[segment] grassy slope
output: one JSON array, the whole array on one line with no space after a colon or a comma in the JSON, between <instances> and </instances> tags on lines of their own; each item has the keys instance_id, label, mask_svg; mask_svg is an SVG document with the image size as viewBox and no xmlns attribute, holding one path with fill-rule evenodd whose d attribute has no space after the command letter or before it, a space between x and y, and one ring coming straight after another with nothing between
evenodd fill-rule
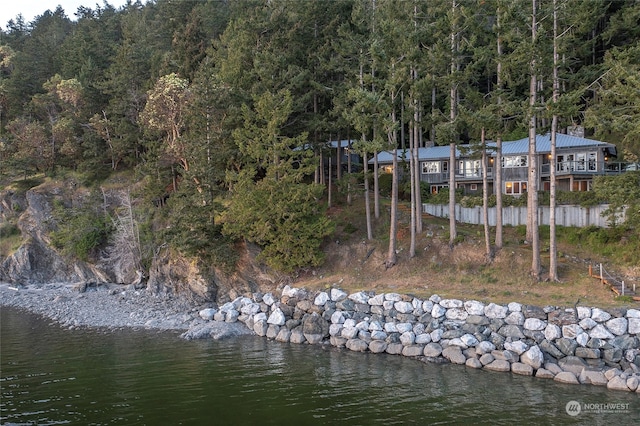
<instances>
[{"instance_id":1,"label":"grassy slope","mask_svg":"<svg viewBox=\"0 0 640 426\"><path fill-rule=\"evenodd\" d=\"M596 255L577 245L559 240L558 272L561 282L535 281L530 276L531 248L523 242L523 228L505 227L503 248L491 263L487 262L484 253L484 229L480 226L458 224L458 233L464 241L450 248L448 242L448 220L424 215L424 232L418 236L415 258L409 258L410 239L408 206L402 209L399 222L398 264L387 271L383 266L388 244L388 219L381 218L375 225L375 241L366 241L366 224L362 200L357 200L351 206L341 205L332 208L330 213L338 223L337 235L325 245L326 261L323 266L305 271L298 276L295 285L315 289L337 286L349 291L368 290L405 293L423 297L435 294L449 298L472 299L486 302L507 303L513 301L541 306L574 306L579 299L579 305L604 307L621 306L640 308L640 302L616 300L614 293L588 274L588 264L602 262L607 270L614 271L630 285L638 278L637 268L621 267L605 257ZM542 246L548 248L548 234L541 232ZM548 268L549 258L548 253L542 253L543 268ZM385 204L381 211L386 213L388 209ZM494 228L490 238L494 238Z\"/></svg>"}]
</instances>

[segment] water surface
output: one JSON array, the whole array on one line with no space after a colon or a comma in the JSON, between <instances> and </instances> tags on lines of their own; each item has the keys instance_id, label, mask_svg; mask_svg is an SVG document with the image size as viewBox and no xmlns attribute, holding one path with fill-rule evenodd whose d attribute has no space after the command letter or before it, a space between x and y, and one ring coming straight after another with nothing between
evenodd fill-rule
<instances>
[{"instance_id":1,"label":"water surface","mask_svg":"<svg viewBox=\"0 0 640 426\"><path fill-rule=\"evenodd\" d=\"M637 424L640 420L640 398L637 393L613 392L600 387L563 385L548 380L475 370L461 366L428 364L398 356L358 353L327 347L278 343L252 335L221 341L184 341L173 333L129 330L113 332L94 330L66 330L35 316L3 306L0 310L1 424L156 425L317 425L470 424ZM573 400L583 403L630 405L624 412L566 414L565 405Z\"/></svg>"}]
</instances>

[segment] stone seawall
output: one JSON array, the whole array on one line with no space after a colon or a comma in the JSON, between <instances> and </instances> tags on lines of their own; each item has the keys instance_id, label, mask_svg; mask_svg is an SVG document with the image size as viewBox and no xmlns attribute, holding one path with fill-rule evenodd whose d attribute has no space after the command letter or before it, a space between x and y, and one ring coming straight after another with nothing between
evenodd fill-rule
<instances>
[{"instance_id":1,"label":"stone seawall","mask_svg":"<svg viewBox=\"0 0 640 426\"><path fill-rule=\"evenodd\" d=\"M350 294L336 288L325 291L313 292L286 286L279 298L271 293L255 293L252 298L240 297L217 308L202 309L199 314L205 320L243 323L257 334L280 342L326 344L355 351L392 354L413 357L425 362L462 364L469 367L552 379L561 383L601 385L613 390L640 392L640 310L619 308L606 310L579 306L567 309L549 306L544 308L516 303L505 305L442 298L435 294L426 300L395 293L376 294L364 291Z\"/></svg>"}]
</instances>

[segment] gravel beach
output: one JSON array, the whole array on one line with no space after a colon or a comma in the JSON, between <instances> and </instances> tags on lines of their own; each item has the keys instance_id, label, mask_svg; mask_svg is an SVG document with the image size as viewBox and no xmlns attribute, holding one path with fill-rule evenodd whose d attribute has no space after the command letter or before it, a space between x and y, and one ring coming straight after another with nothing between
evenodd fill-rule
<instances>
[{"instance_id":1,"label":"gravel beach","mask_svg":"<svg viewBox=\"0 0 640 426\"><path fill-rule=\"evenodd\" d=\"M97 286L88 286L65 283L56 283L41 285L16 286L0 282L0 306L8 306L22 309L49 319L63 327L70 329L79 328L100 328L112 330L127 328L166 331L170 330L183 333L182 337L189 339L210 337L218 339L235 335L252 333L242 325L203 320L198 314L200 310L212 306L212 304L203 305L180 296L151 294L144 289L139 290L117 284L101 284Z\"/></svg>"}]
</instances>

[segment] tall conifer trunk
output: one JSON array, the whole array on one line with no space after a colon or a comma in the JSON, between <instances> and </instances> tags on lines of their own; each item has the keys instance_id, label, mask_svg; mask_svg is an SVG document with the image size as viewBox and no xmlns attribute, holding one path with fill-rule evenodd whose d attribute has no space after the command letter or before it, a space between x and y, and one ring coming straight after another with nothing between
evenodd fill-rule
<instances>
[{"instance_id":1,"label":"tall conifer trunk","mask_svg":"<svg viewBox=\"0 0 640 426\"><path fill-rule=\"evenodd\" d=\"M496 197L496 215L495 246L496 250L501 250L503 243L503 220L502 183L502 129L499 129L496 139L496 154L494 164L494 190ZM498 6L497 17L497 27L498 31L497 38L497 54L498 58L497 67L496 85L499 92L498 98L499 114L502 115L500 108L502 101L502 43L500 29L500 10Z\"/></svg>"},{"instance_id":2,"label":"tall conifer trunk","mask_svg":"<svg viewBox=\"0 0 640 426\"><path fill-rule=\"evenodd\" d=\"M449 243L452 248L457 236L455 208L456 201L455 197L456 183L455 175L456 161L456 143L451 140L450 145L449 184L449 224L450 236ZM457 9L457 0L452 0L452 13L453 19L450 37L451 60L450 67L450 72L452 76L456 73L457 67L457 62L456 57L457 47L456 20L455 16ZM451 132L453 133L453 127L457 114L457 89L456 82L452 80L450 90L450 116ZM456 136L450 134L451 139Z\"/></svg>"},{"instance_id":3,"label":"tall conifer trunk","mask_svg":"<svg viewBox=\"0 0 640 426\"><path fill-rule=\"evenodd\" d=\"M536 18L537 8L536 0L532 0L532 56L531 65L529 111L530 118L529 125L528 179L527 226L527 238L530 242L532 250L532 255L531 274L534 278L539 279L541 266L540 258L539 235L538 206L538 195L537 190L538 176L536 144L536 115L535 111L537 90L537 83L536 72L537 64L536 60L537 36L537 22Z\"/></svg>"},{"instance_id":4,"label":"tall conifer trunk","mask_svg":"<svg viewBox=\"0 0 640 426\"><path fill-rule=\"evenodd\" d=\"M552 117L551 134L551 145L550 172L550 215L549 219L550 225L550 260L548 277L550 281L558 281L557 266L557 252L556 229L556 216L555 212L556 208L556 137L558 121L557 113L555 109ZM555 108L558 101L559 91L558 64L558 49L557 8L557 4L555 0L553 2L553 92L552 99Z\"/></svg>"}]
</instances>

